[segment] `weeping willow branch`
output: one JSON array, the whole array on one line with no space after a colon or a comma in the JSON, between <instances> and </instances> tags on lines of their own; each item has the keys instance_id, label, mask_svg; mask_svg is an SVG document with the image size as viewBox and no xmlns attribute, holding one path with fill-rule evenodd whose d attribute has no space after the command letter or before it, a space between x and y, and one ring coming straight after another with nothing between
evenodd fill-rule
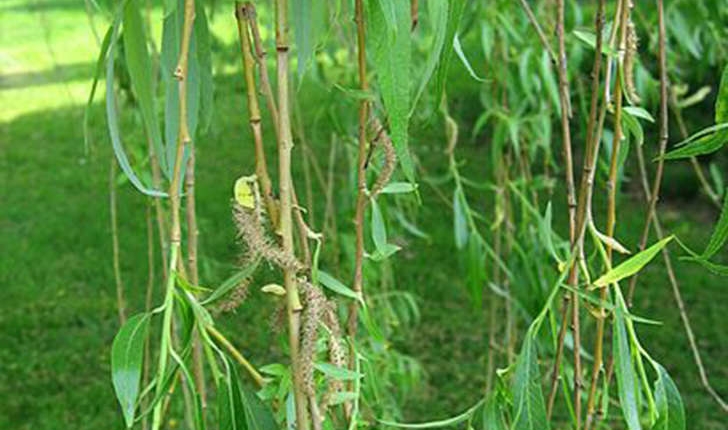
<instances>
[{"instance_id":1,"label":"weeping willow branch","mask_svg":"<svg viewBox=\"0 0 728 430\"><path fill-rule=\"evenodd\" d=\"M187 232L188 236L187 241L187 266L190 282L194 285L199 285L198 256L198 238L199 234L196 213L195 186L195 166L196 160L195 147L191 144L189 157L185 177L186 209ZM207 396L205 380L204 365L202 346L198 333L195 332L193 340L193 372L203 409L207 409Z\"/></svg>"},{"instance_id":2,"label":"weeping willow branch","mask_svg":"<svg viewBox=\"0 0 728 430\"><path fill-rule=\"evenodd\" d=\"M288 0L276 0L276 39L277 61L278 102L279 112L278 118L279 132L278 150L279 154L280 228L283 249L286 254L292 255L294 251L292 215L292 195L291 158L292 142L289 109L290 104L289 89ZM286 268L284 272L284 283L286 291L286 305L288 324L290 354L292 363L293 375L293 386L296 415L296 426L298 430L305 430L309 428L306 396L304 392L299 349L300 344L301 312L302 308L297 285L295 271Z\"/></svg>"},{"instance_id":3,"label":"weeping willow branch","mask_svg":"<svg viewBox=\"0 0 728 430\"><path fill-rule=\"evenodd\" d=\"M247 94L247 104L249 116L249 123L254 139L256 174L262 190L263 198L268 214L274 229L277 230L279 221L278 206L273 195L273 186L268 172L263 141L261 121L262 121L256 89L254 71L254 60L251 50L249 30L252 19L255 15L255 11L249 3L243 5L236 1L235 11L242 54L244 74Z\"/></svg>"},{"instance_id":4,"label":"weeping willow branch","mask_svg":"<svg viewBox=\"0 0 728 430\"><path fill-rule=\"evenodd\" d=\"M354 219L356 240L355 249L355 260L353 290L358 294L362 294L363 288L364 226L364 213L367 201L366 171L367 153L367 122L369 115L369 102L365 99L361 99L359 106L357 176L357 189L356 210ZM363 0L355 0L355 19L357 31L357 55L358 73L360 90L365 93L369 90L369 84L367 78L366 55L366 38L364 8ZM358 317L358 301L352 301L349 309L348 332L350 337L355 337L357 329Z\"/></svg>"},{"instance_id":5,"label":"weeping willow branch","mask_svg":"<svg viewBox=\"0 0 728 430\"><path fill-rule=\"evenodd\" d=\"M195 14L195 0L185 0L184 9L184 21L178 63L174 75L178 82L179 108L179 124L178 137L172 178L169 189L169 196L171 211L171 219L169 273L166 286L161 339L161 352L159 356L159 360L157 376L158 380L162 380L166 372L168 353L167 348L171 348L172 325L175 280L172 273L180 264L181 233L180 210L180 199L181 169L183 161L185 147L190 144L191 140L187 123L187 84L188 60L191 36ZM164 402L158 402L153 411L152 430L158 430L161 425L163 406ZM162 383L157 386L157 395L161 397Z\"/></svg>"},{"instance_id":6,"label":"weeping willow branch","mask_svg":"<svg viewBox=\"0 0 728 430\"><path fill-rule=\"evenodd\" d=\"M571 108L569 96L569 88L565 39L565 6L563 0L557 0L556 6L557 12L556 30L558 43L558 70L559 92L563 149L569 218L569 231L570 247L574 249L576 242L576 211L577 207L574 180L570 124ZM569 300L565 294L563 306L567 307L571 301L571 322L574 345L574 400L576 416L576 429L581 427L581 370L579 314L579 297L574 291ZM551 388L548 405L548 414L549 420L552 413L554 400L558 384L558 377L565 338L567 311L562 310L562 321L554 364L551 375ZM571 268L568 283L574 287L578 282L578 271L575 264Z\"/></svg>"},{"instance_id":7,"label":"weeping willow branch","mask_svg":"<svg viewBox=\"0 0 728 430\"><path fill-rule=\"evenodd\" d=\"M228 352L248 373L256 384L261 387L265 384L265 380L261 374L258 371L247 359L224 335L211 325L209 325L205 328L207 332L214 337L219 344L228 351Z\"/></svg>"},{"instance_id":8,"label":"weeping willow branch","mask_svg":"<svg viewBox=\"0 0 728 430\"><path fill-rule=\"evenodd\" d=\"M116 182L116 158L112 155L110 163L109 180L109 188L110 220L112 237L113 265L114 276L116 288L117 310L119 322L122 326L126 321L126 305L124 295L124 287L121 276L120 263L118 232L117 205Z\"/></svg>"}]
</instances>

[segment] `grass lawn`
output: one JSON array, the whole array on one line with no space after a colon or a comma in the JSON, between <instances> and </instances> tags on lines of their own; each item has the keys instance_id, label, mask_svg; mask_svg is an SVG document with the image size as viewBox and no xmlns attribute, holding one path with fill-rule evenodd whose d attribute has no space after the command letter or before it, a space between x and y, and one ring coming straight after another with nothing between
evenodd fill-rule
<instances>
[{"instance_id":1,"label":"grass lawn","mask_svg":"<svg viewBox=\"0 0 728 430\"><path fill-rule=\"evenodd\" d=\"M88 154L84 154L82 118L97 51L81 1L13 0L0 4L0 309L0 429L106 429L123 427L110 381L109 348L117 328L108 205L108 175L111 154L101 102L95 106L92 117L94 144ZM425 184L418 222L432 236L430 241L407 237L405 250L394 259L397 287L415 293L422 313L421 323L395 341L398 348L420 360L428 376L422 389L404 405L407 418L418 421L445 417L463 410L478 399L484 386L487 349L487 314L471 310L453 244L451 212ZM254 171L250 139L242 114L244 94L237 61L216 65L216 116L212 130L198 141L198 209L201 225L202 277L211 286L228 275L240 252L230 216L231 187L236 177ZM690 429L723 429L726 417L701 386L661 262L652 263L640 279L634 313L661 321L663 326L638 325L646 348L668 369L684 396ZM728 296L724 281L691 264L676 261L676 268L706 367L718 392L728 394L728 332L725 328ZM141 309L147 279L145 199L127 184L118 188L122 274L132 309ZM272 303L255 294L239 313L222 317L220 325L236 344L261 365L282 355L278 343L266 326ZM717 213L701 200L663 202L663 220L668 231L697 246L706 242ZM640 199L626 195L617 234L630 249L635 249L643 222ZM414 144L425 166L435 174L440 168L441 130L413 129ZM217 13L214 31L224 44L234 40L234 31L227 14ZM486 158L486 148L464 143L461 150L473 161ZM124 130L140 130L139 119L126 115ZM466 168L482 178L487 172L477 171L482 162L471 162ZM142 140L140 131L132 131L126 141L134 144ZM352 225L342 218L338 227L346 232ZM555 214L564 200L555 199Z\"/></svg>"}]
</instances>

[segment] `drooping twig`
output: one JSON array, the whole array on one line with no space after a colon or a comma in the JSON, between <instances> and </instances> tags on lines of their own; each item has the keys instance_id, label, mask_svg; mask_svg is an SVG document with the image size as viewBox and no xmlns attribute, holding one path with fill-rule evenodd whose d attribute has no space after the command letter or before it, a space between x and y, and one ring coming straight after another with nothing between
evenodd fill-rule
<instances>
[{"instance_id":1,"label":"drooping twig","mask_svg":"<svg viewBox=\"0 0 728 430\"><path fill-rule=\"evenodd\" d=\"M117 310L119 322L122 326L126 321L126 304L124 296L124 287L121 276L118 231L117 206L116 181L116 158L112 155L110 163L109 180L109 188L110 220L112 237L113 265L114 276L116 288Z\"/></svg>"},{"instance_id":2,"label":"drooping twig","mask_svg":"<svg viewBox=\"0 0 728 430\"><path fill-rule=\"evenodd\" d=\"M359 104L357 176L357 190L356 209L354 221L356 238L353 289L357 294L362 294L363 290L364 228L364 213L367 202L366 172L365 168L367 157L367 123L369 116L369 101L363 98ZM366 53L366 36L363 0L355 0L355 19L357 31L357 58L360 91L367 92L369 88L367 76ZM352 338L356 335L358 319L358 301L352 301L349 310L348 333Z\"/></svg>"},{"instance_id":3,"label":"drooping twig","mask_svg":"<svg viewBox=\"0 0 728 430\"><path fill-rule=\"evenodd\" d=\"M276 0L276 35L277 69L279 142L278 142L280 214L280 230L284 253L293 255L294 251L292 213L291 151L293 144L291 134L289 87L288 0ZM309 428L307 404L301 371L300 351L301 305L296 279L296 273L292 270L284 270L284 284L286 291L286 304L288 324L289 345L293 374L293 387L296 416L296 425L298 430L305 430Z\"/></svg>"}]
</instances>

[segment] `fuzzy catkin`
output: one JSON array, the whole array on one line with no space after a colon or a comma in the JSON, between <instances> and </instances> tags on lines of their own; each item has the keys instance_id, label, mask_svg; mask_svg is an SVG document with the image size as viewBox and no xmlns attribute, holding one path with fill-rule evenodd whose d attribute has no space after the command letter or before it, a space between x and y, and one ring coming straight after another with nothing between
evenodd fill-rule
<instances>
[{"instance_id":1,"label":"fuzzy catkin","mask_svg":"<svg viewBox=\"0 0 728 430\"><path fill-rule=\"evenodd\" d=\"M636 89L635 78L635 67L638 54L638 46L639 40L636 31L634 23L630 20L627 25L627 32L626 49L623 63L624 75L625 90L630 100L635 104L640 103L641 99Z\"/></svg>"},{"instance_id":2,"label":"fuzzy catkin","mask_svg":"<svg viewBox=\"0 0 728 430\"><path fill-rule=\"evenodd\" d=\"M233 311L245 302L249 295L249 289L252 279L250 278L245 278L231 291L226 298L222 300L212 309L213 315L217 315Z\"/></svg>"},{"instance_id":3,"label":"fuzzy catkin","mask_svg":"<svg viewBox=\"0 0 728 430\"><path fill-rule=\"evenodd\" d=\"M396 166L396 154L390 137L377 117L373 115L370 122L370 131L374 136L374 143L382 147L384 155L384 165L383 165L372 189L371 195L376 196L384 188L391 178Z\"/></svg>"},{"instance_id":4,"label":"fuzzy catkin","mask_svg":"<svg viewBox=\"0 0 728 430\"><path fill-rule=\"evenodd\" d=\"M323 293L304 278L299 278L298 283L302 296L304 304L304 309L302 315L300 364L301 368L302 378L304 382L304 389L307 395L311 396L315 396L315 384L313 374L313 365L315 358L318 335L318 327L327 302Z\"/></svg>"},{"instance_id":5,"label":"fuzzy catkin","mask_svg":"<svg viewBox=\"0 0 728 430\"><path fill-rule=\"evenodd\" d=\"M305 265L273 243L271 239L267 236L263 227L259 216L253 211L245 208L235 202L233 214L239 237L243 240L252 255L259 256L285 270L290 270L295 272L299 272L305 270Z\"/></svg>"},{"instance_id":6,"label":"fuzzy catkin","mask_svg":"<svg viewBox=\"0 0 728 430\"><path fill-rule=\"evenodd\" d=\"M328 350L329 361L337 367L347 368L347 354L343 342L341 329L336 312L336 305L334 301L327 301L325 309L322 318L323 324L329 329ZM329 381L327 389L322 398L322 404L321 409L325 415L334 395L338 392L342 391L344 387L341 381L333 379Z\"/></svg>"}]
</instances>

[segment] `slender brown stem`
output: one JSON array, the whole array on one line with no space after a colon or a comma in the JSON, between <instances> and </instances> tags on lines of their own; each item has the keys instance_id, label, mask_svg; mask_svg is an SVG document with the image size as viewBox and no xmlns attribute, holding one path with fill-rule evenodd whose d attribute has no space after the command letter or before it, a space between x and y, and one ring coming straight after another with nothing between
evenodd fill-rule
<instances>
[{"instance_id":1,"label":"slender brown stem","mask_svg":"<svg viewBox=\"0 0 728 430\"><path fill-rule=\"evenodd\" d=\"M117 203L116 184L116 159L112 154L110 164L109 178L110 220L112 237L113 265L114 276L116 288L117 310L119 322L123 325L126 321L126 304L124 296L124 287L121 276L120 263L120 257L118 233Z\"/></svg>"},{"instance_id":2,"label":"slender brown stem","mask_svg":"<svg viewBox=\"0 0 728 430\"><path fill-rule=\"evenodd\" d=\"M245 8L247 17L249 21L250 28L253 39L253 46L256 54L255 58L259 69L259 74L261 86L261 91L265 98L275 131L277 138L280 139L280 128L278 116L278 109L276 105L275 98L271 86L266 62L267 56L267 52L263 47L262 41L257 21L257 13L254 5L250 2L246 2L243 7Z\"/></svg>"},{"instance_id":3,"label":"slender brown stem","mask_svg":"<svg viewBox=\"0 0 728 430\"><path fill-rule=\"evenodd\" d=\"M292 212L291 152L293 144L291 134L289 87L288 0L276 0L276 35L278 104L279 112L278 119L280 136L278 147L279 156L280 222L280 228L283 250L286 255L294 255ZM301 314L302 308L297 285L295 271L288 267L284 272L284 283L286 291L286 298L290 354L292 363L294 386L294 397L296 413L296 425L298 430L305 430L309 428L307 402L304 390L304 384L299 353L300 343Z\"/></svg>"},{"instance_id":4,"label":"slender brown stem","mask_svg":"<svg viewBox=\"0 0 728 430\"><path fill-rule=\"evenodd\" d=\"M532 10L527 0L519 0L519 1L527 16L531 25L537 33L542 45L549 55L549 56L553 64L558 64L558 59L547 37Z\"/></svg>"},{"instance_id":5,"label":"slender brown stem","mask_svg":"<svg viewBox=\"0 0 728 430\"><path fill-rule=\"evenodd\" d=\"M659 153L656 172L651 191L649 191L648 204L646 218L639 244L639 250L641 251L645 249L649 236L650 227L654 216L659 198L664 168L664 157L669 139L668 96L668 90L669 84L668 80L666 54L666 32L664 18L664 7L663 0L657 0L658 12L659 40L659 55L660 92L659 135ZM638 277L638 273L630 279L627 302L628 306L631 307Z\"/></svg>"},{"instance_id":6,"label":"slender brown stem","mask_svg":"<svg viewBox=\"0 0 728 430\"><path fill-rule=\"evenodd\" d=\"M198 254L198 238L199 234L196 213L195 184L195 173L196 155L195 147L191 145L185 176L185 193L187 232L187 268L190 282L194 285L199 285ZM207 397L204 368L204 360L202 346L198 333L195 332L193 340L193 372L195 381L202 405L204 411L207 407Z\"/></svg>"},{"instance_id":7,"label":"slender brown stem","mask_svg":"<svg viewBox=\"0 0 728 430\"><path fill-rule=\"evenodd\" d=\"M570 121L571 111L565 40L565 9L564 0L557 0L556 4L557 14L556 31L558 43L558 70L559 92L564 161L567 192L567 200L569 216L569 236L571 250L575 249L576 239L576 211L577 207L574 181ZM571 322L574 347L574 405L577 430L581 427L581 351L579 307L579 296L574 292L571 296ZM554 365L551 376L551 390L549 395L548 414L549 420L553 411L553 403L558 386L561 356L564 347L565 333L567 321L564 319L561 326ZM569 285L575 286L578 282L578 271L575 264L570 268ZM562 316L566 317L568 312L562 309ZM568 304L565 294L564 303L565 308Z\"/></svg>"},{"instance_id":8,"label":"slender brown stem","mask_svg":"<svg viewBox=\"0 0 728 430\"><path fill-rule=\"evenodd\" d=\"M236 1L235 11L242 54L244 75L246 83L247 103L249 118L249 123L254 140L256 175L262 191L264 203L274 230L278 229L279 221L278 205L274 198L272 183L268 172L262 133L261 116L255 82L254 67L254 59L252 54L249 30L255 14L255 10L250 3L242 4ZM261 67L265 67L264 62Z\"/></svg>"},{"instance_id":9,"label":"slender brown stem","mask_svg":"<svg viewBox=\"0 0 728 430\"><path fill-rule=\"evenodd\" d=\"M353 289L358 295L363 293L363 265L364 243L364 213L367 201L366 190L366 179L367 141L366 132L369 113L369 102L365 99L361 99L359 106L357 181L357 188L356 211L354 221L356 231L355 258ZM355 0L355 19L357 30L357 52L358 70L360 89L364 92L368 92L369 86L367 78L366 51L366 38L363 0ZM358 317L358 302L353 300L349 308L348 332L351 337L356 336Z\"/></svg>"}]
</instances>

